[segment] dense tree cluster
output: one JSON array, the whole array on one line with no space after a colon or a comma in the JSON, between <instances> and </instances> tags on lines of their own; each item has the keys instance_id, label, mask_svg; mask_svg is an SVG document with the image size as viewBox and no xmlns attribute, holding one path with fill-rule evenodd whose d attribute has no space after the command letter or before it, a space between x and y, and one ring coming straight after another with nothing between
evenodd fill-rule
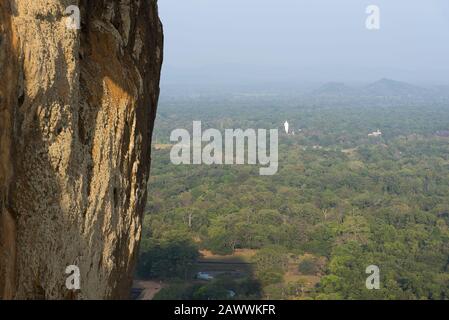
<instances>
[{"instance_id":1,"label":"dense tree cluster","mask_svg":"<svg viewBox=\"0 0 449 320\"><path fill-rule=\"evenodd\" d=\"M140 270L142 274L165 278L169 273L182 278L186 272L185 268L197 258L197 248L210 250L218 254L231 254L237 249L254 249L258 253L253 257L254 269L253 280L258 280L262 297L281 298L353 299L449 299L449 139L433 134L449 127L449 109L442 106L403 106L384 108L371 108L356 106L334 107L302 107L283 101L285 105L274 110L275 100L244 108L237 102L227 102L229 107L206 108L200 103L196 107L181 109L176 103L168 104L163 110L156 133L160 144L170 130L177 127L190 129L188 120L201 119L211 128L280 128L286 118L297 130L295 135L280 136L279 173L271 177L258 176L258 166L210 166L204 165L174 166L170 162L168 149L155 150L144 234L146 245L142 247ZM292 262L297 262L295 270L304 275L320 277L318 282L311 290L301 281L289 281L285 276ZM365 268L370 265L378 265L381 273L381 290L367 290ZM214 298L224 298L218 282L195 291L196 298L206 298L209 291ZM380 138L369 138L366 134L380 127L385 134Z\"/></svg>"}]
</instances>

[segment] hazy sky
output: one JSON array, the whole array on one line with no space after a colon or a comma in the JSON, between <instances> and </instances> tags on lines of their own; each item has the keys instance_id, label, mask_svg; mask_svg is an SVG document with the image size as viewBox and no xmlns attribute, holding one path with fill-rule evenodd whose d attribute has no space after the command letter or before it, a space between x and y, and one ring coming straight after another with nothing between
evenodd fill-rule
<instances>
[{"instance_id":1,"label":"hazy sky","mask_svg":"<svg viewBox=\"0 0 449 320\"><path fill-rule=\"evenodd\" d=\"M385 77L414 82L449 83L449 0L223 0L159 0L160 15L165 28L165 61L163 82L167 83L198 82L216 83L234 81L238 82L339 81L370 81ZM380 9L380 31L370 31L365 28L365 21L368 15L365 11L368 5L377 5Z\"/></svg>"}]
</instances>

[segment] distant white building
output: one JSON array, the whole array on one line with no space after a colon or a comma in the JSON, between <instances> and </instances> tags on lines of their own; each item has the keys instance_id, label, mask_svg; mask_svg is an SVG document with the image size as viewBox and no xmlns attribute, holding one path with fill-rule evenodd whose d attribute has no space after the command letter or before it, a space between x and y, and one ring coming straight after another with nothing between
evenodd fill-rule
<instances>
[{"instance_id":1,"label":"distant white building","mask_svg":"<svg viewBox=\"0 0 449 320\"><path fill-rule=\"evenodd\" d=\"M210 281L214 279L215 278L211 275L207 273L203 272L198 272L196 276L197 279L201 280Z\"/></svg>"},{"instance_id":2,"label":"distant white building","mask_svg":"<svg viewBox=\"0 0 449 320\"><path fill-rule=\"evenodd\" d=\"M377 137L382 136L382 132L378 129L378 130L367 135L370 137Z\"/></svg>"},{"instance_id":3,"label":"distant white building","mask_svg":"<svg viewBox=\"0 0 449 320\"><path fill-rule=\"evenodd\" d=\"M284 126L286 134L289 134L289 124L287 120L284 124Z\"/></svg>"}]
</instances>

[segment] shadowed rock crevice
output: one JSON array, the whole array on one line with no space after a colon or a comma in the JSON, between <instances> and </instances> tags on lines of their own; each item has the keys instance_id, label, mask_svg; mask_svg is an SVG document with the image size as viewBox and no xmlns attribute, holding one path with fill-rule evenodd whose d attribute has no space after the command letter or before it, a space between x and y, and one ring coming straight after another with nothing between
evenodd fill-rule
<instances>
[{"instance_id":1,"label":"shadowed rock crevice","mask_svg":"<svg viewBox=\"0 0 449 320\"><path fill-rule=\"evenodd\" d=\"M14 294L14 289L16 282L15 268L16 258L16 235L17 223L16 218L9 205L9 189L13 174L13 165L12 161L13 147L12 138L13 130L12 121L16 107L17 83L18 65L17 67L16 47L17 43L15 42L11 23L12 7L5 1L0 1L0 113L0 223L0 297L11 299Z\"/></svg>"},{"instance_id":2,"label":"shadowed rock crevice","mask_svg":"<svg viewBox=\"0 0 449 320\"><path fill-rule=\"evenodd\" d=\"M3 298L85 299L90 298L127 298L141 234L142 215L146 200L146 186L149 172L151 137L159 92L159 82L162 59L162 27L158 17L156 1L103 0L78 2L81 12L82 30L68 30L63 12L75 1L52 0L48 1L1 0L0 13L2 33L0 52L0 71L8 77L1 77L0 116L1 159L0 166L1 209L0 232L0 293ZM76 264L81 270L81 291L69 292L65 287L65 267Z\"/></svg>"}]
</instances>

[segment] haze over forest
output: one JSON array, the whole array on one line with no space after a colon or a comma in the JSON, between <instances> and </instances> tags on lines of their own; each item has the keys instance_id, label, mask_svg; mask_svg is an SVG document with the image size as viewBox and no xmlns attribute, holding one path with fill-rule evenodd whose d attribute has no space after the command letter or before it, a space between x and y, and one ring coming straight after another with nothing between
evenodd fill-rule
<instances>
[{"instance_id":1,"label":"haze over forest","mask_svg":"<svg viewBox=\"0 0 449 320\"><path fill-rule=\"evenodd\" d=\"M286 87L322 83L332 81L366 84L384 78L424 85L449 84L449 44L447 35L449 28L449 3L444 0L407 0L389 1L385 0L369 1L349 0L341 1L319 0L315 1L299 0L270 1L266 0L223 0L213 1L191 0L182 2L174 0L164 0L159 3L161 16L165 29L165 56L162 80L162 95L173 86L181 85L194 88L215 87L219 85L247 86ZM373 4L380 7L380 30L370 31L365 28L366 7Z\"/></svg>"}]
</instances>

